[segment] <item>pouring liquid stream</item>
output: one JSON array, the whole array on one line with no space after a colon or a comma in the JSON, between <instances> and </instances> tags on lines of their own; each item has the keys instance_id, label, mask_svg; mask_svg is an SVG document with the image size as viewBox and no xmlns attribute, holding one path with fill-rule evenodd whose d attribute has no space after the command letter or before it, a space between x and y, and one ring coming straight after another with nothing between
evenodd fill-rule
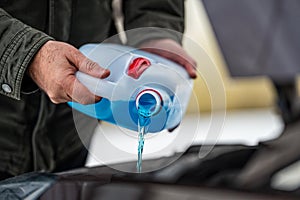
<instances>
[{"instance_id":1,"label":"pouring liquid stream","mask_svg":"<svg viewBox=\"0 0 300 200\"><path fill-rule=\"evenodd\" d=\"M149 118L146 118L142 116L139 116L138 127L138 157L137 164L136 169L137 167L137 172L140 173L142 172L142 157L144 145L144 136L147 132L147 124L146 126L144 122L146 122L150 120Z\"/></svg>"},{"instance_id":2,"label":"pouring liquid stream","mask_svg":"<svg viewBox=\"0 0 300 200\"><path fill-rule=\"evenodd\" d=\"M157 98L153 98L155 97L150 93L146 93L141 96L137 102L138 118L138 158L136 168L137 168L137 172L140 173L142 172L142 157L144 146L144 137L146 133L147 135L148 128L151 121L151 116L155 115L157 111Z\"/></svg>"}]
</instances>

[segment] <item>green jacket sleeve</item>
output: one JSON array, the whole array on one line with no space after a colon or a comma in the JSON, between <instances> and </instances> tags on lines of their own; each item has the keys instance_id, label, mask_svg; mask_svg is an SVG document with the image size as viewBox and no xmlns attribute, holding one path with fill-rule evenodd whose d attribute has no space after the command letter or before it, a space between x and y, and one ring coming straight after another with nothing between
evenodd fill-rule
<instances>
[{"instance_id":1,"label":"green jacket sleeve","mask_svg":"<svg viewBox=\"0 0 300 200\"><path fill-rule=\"evenodd\" d=\"M21 86L24 74L30 62L33 57L43 44L52 38L44 33L37 30L27 25L12 17L2 9L0 7L0 94L5 95L14 99L20 99Z\"/></svg>"},{"instance_id":2,"label":"green jacket sleeve","mask_svg":"<svg viewBox=\"0 0 300 200\"><path fill-rule=\"evenodd\" d=\"M143 42L150 39L159 38L169 38L181 43L182 35L184 28L184 0L130 0L123 0L124 26L125 30L131 30L127 32L127 44L133 46L137 46ZM143 27L148 27L150 28L143 29Z\"/></svg>"}]
</instances>

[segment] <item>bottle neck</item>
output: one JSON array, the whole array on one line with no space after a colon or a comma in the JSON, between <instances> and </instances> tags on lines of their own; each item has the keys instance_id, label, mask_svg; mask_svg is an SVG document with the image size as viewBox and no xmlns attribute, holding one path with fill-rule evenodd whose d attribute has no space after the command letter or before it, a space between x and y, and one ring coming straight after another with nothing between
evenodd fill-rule
<instances>
[{"instance_id":1,"label":"bottle neck","mask_svg":"<svg viewBox=\"0 0 300 200\"><path fill-rule=\"evenodd\" d=\"M144 117L150 117L157 114L161 109L163 105L164 102L163 97L160 92L152 88L148 88L143 90L137 95L136 100L136 107L138 111L139 115L143 116Z\"/></svg>"}]
</instances>

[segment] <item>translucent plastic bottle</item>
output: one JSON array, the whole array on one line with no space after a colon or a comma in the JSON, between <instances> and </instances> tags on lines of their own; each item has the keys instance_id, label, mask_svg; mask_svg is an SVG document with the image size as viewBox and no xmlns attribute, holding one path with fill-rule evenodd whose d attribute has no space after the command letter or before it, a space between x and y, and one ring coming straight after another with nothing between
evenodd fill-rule
<instances>
[{"instance_id":1,"label":"translucent plastic bottle","mask_svg":"<svg viewBox=\"0 0 300 200\"><path fill-rule=\"evenodd\" d=\"M98 79L81 72L76 72L76 76L92 93L103 97L101 101L94 104L84 105L69 101L69 105L75 109L95 118L102 120L136 131L138 130L138 125L139 113L146 116L150 119L147 120L148 132L158 132L165 129L171 129L179 125L186 110L193 84L186 71L182 67L175 63L159 56L129 47L113 44L88 44L81 47L80 51L84 53L87 57L96 62L101 66L110 70L111 72L110 76L105 79Z\"/></svg>"}]
</instances>

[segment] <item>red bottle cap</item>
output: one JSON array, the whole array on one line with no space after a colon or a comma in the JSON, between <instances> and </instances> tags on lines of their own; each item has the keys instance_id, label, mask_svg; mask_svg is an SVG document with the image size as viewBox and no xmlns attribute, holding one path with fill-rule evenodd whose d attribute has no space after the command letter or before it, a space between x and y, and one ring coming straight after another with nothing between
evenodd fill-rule
<instances>
[{"instance_id":1,"label":"red bottle cap","mask_svg":"<svg viewBox=\"0 0 300 200\"><path fill-rule=\"evenodd\" d=\"M138 79L145 70L149 67L150 67L151 63L148 59L141 57L134 59L130 65L127 72L128 75L135 79Z\"/></svg>"}]
</instances>

